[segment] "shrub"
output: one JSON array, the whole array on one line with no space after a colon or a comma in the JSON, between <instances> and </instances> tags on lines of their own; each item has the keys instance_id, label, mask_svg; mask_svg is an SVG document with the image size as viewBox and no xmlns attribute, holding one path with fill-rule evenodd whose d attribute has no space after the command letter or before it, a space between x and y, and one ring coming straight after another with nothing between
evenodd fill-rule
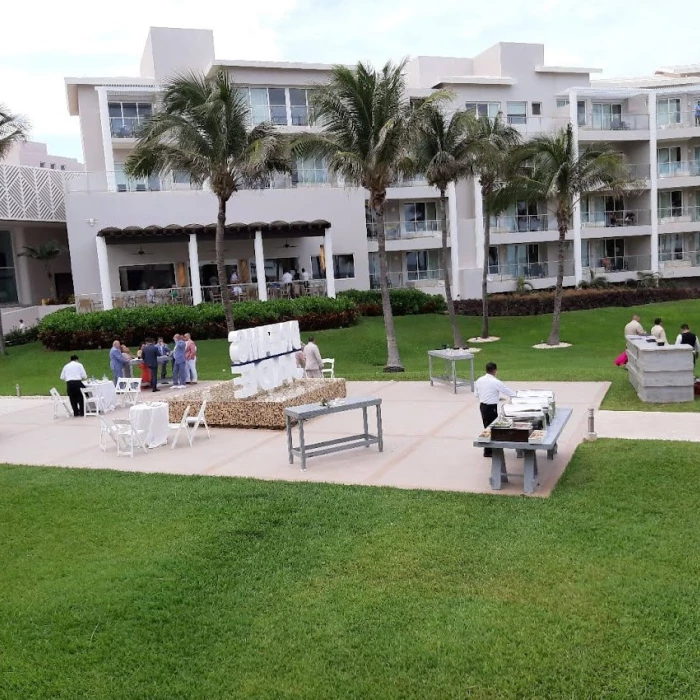
<instances>
[{"instance_id":1,"label":"shrub","mask_svg":"<svg viewBox=\"0 0 700 700\"><path fill-rule=\"evenodd\" d=\"M616 306L628 307L661 302L700 298L700 289L690 288L655 287L645 288L611 287L603 289L585 289L565 290L562 302L562 311L582 310ZM554 293L550 291L536 291L526 295L500 294L489 296L489 315L494 317L503 316L527 316L553 313ZM469 316L482 316L482 303L481 299L455 301L456 313Z\"/></svg>"},{"instance_id":2,"label":"shrub","mask_svg":"<svg viewBox=\"0 0 700 700\"><path fill-rule=\"evenodd\" d=\"M445 299L440 295L431 295L417 289L390 289L390 295L391 305L393 314L398 316L435 313L443 313L446 309ZM356 304L361 316L382 316L381 292L377 290L348 290L339 293L339 297L349 299Z\"/></svg>"},{"instance_id":3,"label":"shrub","mask_svg":"<svg viewBox=\"0 0 700 700\"><path fill-rule=\"evenodd\" d=\"M226 338L227 332L222 304L207 303L195 307L175 305L162 305L77 314L72 307L47 316L38 326L39 338L46 348L60 351L109 347L116 337L128 345L138 345L148 336L170 338L176 333L190 332L195 339ZM302 331L318 330L350 326L357 322L358 315L357 308L351 300L320 297L309 297L299 299L270 301L266 302L253 301L234 304L234 321L237 328L245 328L297 319Z\"/></svg>"},{"instance_id":4,"label":"shrub","mask_svg":"<svg viewBox=\"0 0 700 700\"><path fill-rule=\"evenodd\" d=\"M14 329L4 334L5 343L9 347L22 345L34 342L38 340L38 326L35 325L24 330Z\"/></svg>"}]
</instances>

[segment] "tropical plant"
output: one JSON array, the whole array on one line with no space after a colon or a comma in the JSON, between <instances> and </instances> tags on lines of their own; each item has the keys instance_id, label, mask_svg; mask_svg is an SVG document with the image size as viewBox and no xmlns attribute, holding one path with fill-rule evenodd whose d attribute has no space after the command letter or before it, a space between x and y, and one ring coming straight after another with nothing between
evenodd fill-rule
<instances>
[{"instance_id":1,"label":"tropical plant","mask_svg":"<svg viewBox=\"0 0 700 700\"><path fill-rule=\"evenodd\" d=\"M14 144L26 140L29 129L29 122L24 116L12 113L4 106L0 103L0 161L7 155ZM2 323L2 316L0 311L0 355L6 355L7 351L6 346Z\"/></svg>"},{"instance_id":2,"label":"tropical plant","mask_svg":"<svg viewBox=\"0 0 700 700\"><path fill-rule=\"evenodd\" d=\"M605 190L614 194L623 194L632 183L622 157L609 143L594 144L578 153L572 127L570 124L566 129L553 134L543 134L533 138L518 151L518 162L531 164L531 169L528 174L520 173L509 183L513 198L552 202L558 229L558 263L551 331L547 340L547 345L558 345L560 341L560 330L566 239L575 206L582 196L594 191Z\"/></svg>"},{"instance_id":3,"label":"tropical plant","mask_svg":"<svg viewBox=\"0 0 700 700\"><path fill-rule=\"evenodd\" d=\"M495 118L483 116L470 118L470 136L474 175L479 182L483 204L483 227L484 233L483 250L482 291L482 324L481 337L489 338L488 281L491 217L502 212L512 201L509 192L505 187L506 182L513 174L513 168L518 162L513 157L517 149L522 143L520 133L513 127L504 122L500 112Z\"/></svg>"},{"instance_id":4,"label":"tropical plant","mask_svg":"<svg viewBox=\"0 0 700 700\"><path fill-rule=\"evenodd\" d=\"M245 187L266 182L273 173L291 171L291 165L287 142L271 123L265 122L250 128L250 107L244 94L230 78L226 71L221 70L211 77L193 73L169 79L164 85L161 108L145 123L135 148L125 163L125 172L132 177L148 177L154 174L163 175L174 172L186 172L191 182L201 185L207 183L219 202L216 229L216 263L228 330L233 330L234 321L225 263L224 245L227 204L233 194Z\"/></svg>"},{"instance_id":5,"label":"tropical plant","mask_svg":"<svg viewBox=\"0 0 700 700\"><path fill-rule=\"evenodd\" d=\"M643 271L637 272L637 286L643 288L658 288L661 276L659 272Z\"/></svg>"},{"instance_id":6,"label":"tropical plant","mask_svg":"<svg viewBox=\"0 0 700 700\"><path fill-rule=\"evenodd\" d=\"M533 285L522 276L519 276L516 281L515 294L522 295L533 290Z\"/></svg>"},{"instance_id":7,"label":"tropical plant","mask_svg":"<svg viewBox=\"0 0 700 700\"><path fill-rule=\"evenodd\" d=\"M418 171L424 174L428 184L437 188L440 194L438 206L441 220L442 242L441 254L444 279L446 303L452 331L454 347L464 347L464 342L458 326L452 294L450 257L447 244L448 232L448 223L446 205L447 200L446 193L448 186L473 175L473 164L471 144L470 117L464 110L455 111L449 119L439 104L426 106L424 118L418 123L416 136L414 140L415 166ZM456 222L451 222L453 235L457 235Z\"/></svg>"},{"instance_id":8,"label":"tropical plant","mask_svg":"<svg viewBox=\"0 0 700 700\"><path fill-rule=\"evenodd\" d=\"M584 289L601 289L608 288L610 284L607 278L602 275L596 275L594 271L590 270L590 280L582 280L578 285L579 288Z\"/></svg>"},{"instance_id":9,"label":"tropical plant","mask_svg":"<svg viewBox=\"0 0 700 700\"><path fill-rule=\"evenodd\" d=\"M35 247L29 246L24 246L22 251L17 255L30 258L43 264L48 279L49 287L49 295L51 299L56 299L56 294L55 279L53 274L52 265L53 261L66 251L65 247L61 245L55 240L52 240Z\"/></svg>"},{"instance_id":10,"label":"tropical plant","mask_svg":"<svg viewBox=\"0 0 700 700\"><path fill-rule=\"evenodd\" d=\"M347 185L365 188L368 192L368 206L377 235L380 285L387 346L387 360L384 370L388 372L400 372L404 370L400 360L389 294L384 214L387 189L396 178L411 172L410 147L418 122L423 116L425 108L439 97L434 95L417 105L411 105L405 91L404 62L397 64L388 61L380 71L360 61L356 67L334 66L329 82L318 86L313 95L313 106L316 122L323 128L319 134L305 134L295 142L295 150L301 155L312 154L325 159L330 172L340 176Z\"/></svg>"}]
</instances>

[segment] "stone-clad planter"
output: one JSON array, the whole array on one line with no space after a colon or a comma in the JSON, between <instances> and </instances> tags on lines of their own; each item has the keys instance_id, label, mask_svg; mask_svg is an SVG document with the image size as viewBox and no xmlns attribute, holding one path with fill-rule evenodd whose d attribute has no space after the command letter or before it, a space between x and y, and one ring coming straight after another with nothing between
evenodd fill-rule
<instances>
[{"instance_id":1,"label":"stone-clad planter","mask_svg":"<svg viewBox=\"0 0 700 700\"><path fill-rule=\"evenodd\" d=\"M222 382L199 389L192 389L166 398L169 405L169 419L171 423L179 423L186 407L190 405L190 416L196 415L200 408L203 395L207 397L206 418L210 426L250 428L285 429L284 408L346 397L346 385L344 379L304 379L295 381L293 385L281 388L268 393L245 399L236 399L233 395L233 385L231 381Z\"/></svg>"}]
</instances>

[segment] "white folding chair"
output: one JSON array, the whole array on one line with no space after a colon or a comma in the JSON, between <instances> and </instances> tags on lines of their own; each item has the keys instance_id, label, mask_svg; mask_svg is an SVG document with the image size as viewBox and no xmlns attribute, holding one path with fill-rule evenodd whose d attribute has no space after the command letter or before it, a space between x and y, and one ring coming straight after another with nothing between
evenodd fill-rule
<instances>
[{"instance_id":1,"label":"white folding chair","mask_svg":"<svg viewBox=\"0 0 700 700\"><path fill-rule=\"evenodd\" d=\"M322 361L323 365L322 372L322 377L330 379L334 379L334 374L335 358L324 358Z\"/></svg>"},{"instance_id":2,"label":"white folding chair","mask_svg":"<svg viewBox=\"0 0 700 700\"><path fill-rule=\"evenodd\" d=\"M128 389L126 397L126 401L131 405L135 405L139 402L141 394L141 385L142 383L140 378L128 378L127 381Z\"/></svg>"},{"instance_id":3,"label":"white folding chair","mask_svg":"<svg viewBox=\"0 0 700 700\"><path fill-rule=\"evenodd\" d=\"M58 419L61 413L65 411L66 417L73 417L73 412L67 400L61 396L57 389L55 387L50 389L50 395L52 396L54 404L54 419Z\"/></svg>"},{"instance_id":4,"label":"white folding chair","mask_svg":"<svg viewBox=\"0 0 700 700\"><path fill-rule=\"evenodd\" d=\"M84 416L98 416L102 413L106 412L102 403L101 397L90 387L80 388L84 399Z\"/></svg>"},{"instance_id":5,"label":"white folding chair","mask_svg":"<svg viewBox=\"0 0 700 700\"><path fill-rule=\"evenodd\" d=\"M119 432L119 428L109 419L103 416L99 416L100 422L100 437L99 446L102 451L106 453L108 446L108 440L111 439L119 448L119 439L117 433Z\"/></svg>"},{"instance_id":6,"label":"white folding chair","mask_svg":"<svg viewBox=\"0 0 700 700\"><path fill-rule=\"evenodd\" d=\"M129 419L114 419L113 424L116 430L113 435L117 443L117 455L128 455L133 458L135 448L141 449L145 454L149 454L145 441L147 431L141 431L137 430Z\"/></svg>"},{"instance_id":7,"label":"white folding chair","mask_svg":"<svg viewBox=\"0 0 700 700\"><path fill-rule=\"evenodd\" d=\"M191 442L193 442L198 427L202 425L206 428L207 436L210 440L210 433L208 425L206 421L205 412L206 411L207 399L203 399L197 416L189 417L187 420L187 424L191 431Z\"/></svg>"},{"instance_id":8,"label":"white folding chair","mask_svg":"<svg viewBox=\"0 0 700 700\"><path fill-rule=\"evenodd\" d=\"M191 407L187 406L184 411L181 421L178 423L169 423L168 427L170 431L175 431L175 435L170 449L175 449L180 433L184 429L189 445L192 446L193 441L193 437L188 425L189 414Z\"/></svg>"},{"instance_id":9,"label":"white folding chair","mask_svg":"<svg viewBox=\"0 0 700 700\"><path fill-rule=\"evenodd\" d=\"M128 378L118 378L117 383L115 389L116 394L120 402L120 406L124 407L125 403L129 390Z\"/></svg>"}]
</instances>

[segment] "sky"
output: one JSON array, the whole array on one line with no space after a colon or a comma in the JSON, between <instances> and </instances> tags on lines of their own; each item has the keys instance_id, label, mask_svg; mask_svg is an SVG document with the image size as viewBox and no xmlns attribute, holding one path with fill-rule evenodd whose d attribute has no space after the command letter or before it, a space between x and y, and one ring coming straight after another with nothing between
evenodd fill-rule
<instances>
[{"instance_id":1,"label":"sky","mask_svg":"<svg viewBox=\"0 0 700 700\"><path fill-rule=\"evenodd\" d=\"M674 1L675 13L666 25L659 0L580 0L553 0L477 2L465 0L272 0L262 3L216 0L153 0L125 5L82 0L25 0L2 8L3 37L0 43L0 103L29 117L32 125L31 139L48 142L52 154L82 158L78 118L68 116L64 84L65 76L136 76L149 26L213 28L217 59L282 60L347 63L368 59L376 64L415 55L473 56L499 41L544 43L547 65L573 65L602 68L604 78L650 74L659 66L700 63L700 41L696 33L700 18L700 4L686 0Z\"/></svg>"}]
</instances>

